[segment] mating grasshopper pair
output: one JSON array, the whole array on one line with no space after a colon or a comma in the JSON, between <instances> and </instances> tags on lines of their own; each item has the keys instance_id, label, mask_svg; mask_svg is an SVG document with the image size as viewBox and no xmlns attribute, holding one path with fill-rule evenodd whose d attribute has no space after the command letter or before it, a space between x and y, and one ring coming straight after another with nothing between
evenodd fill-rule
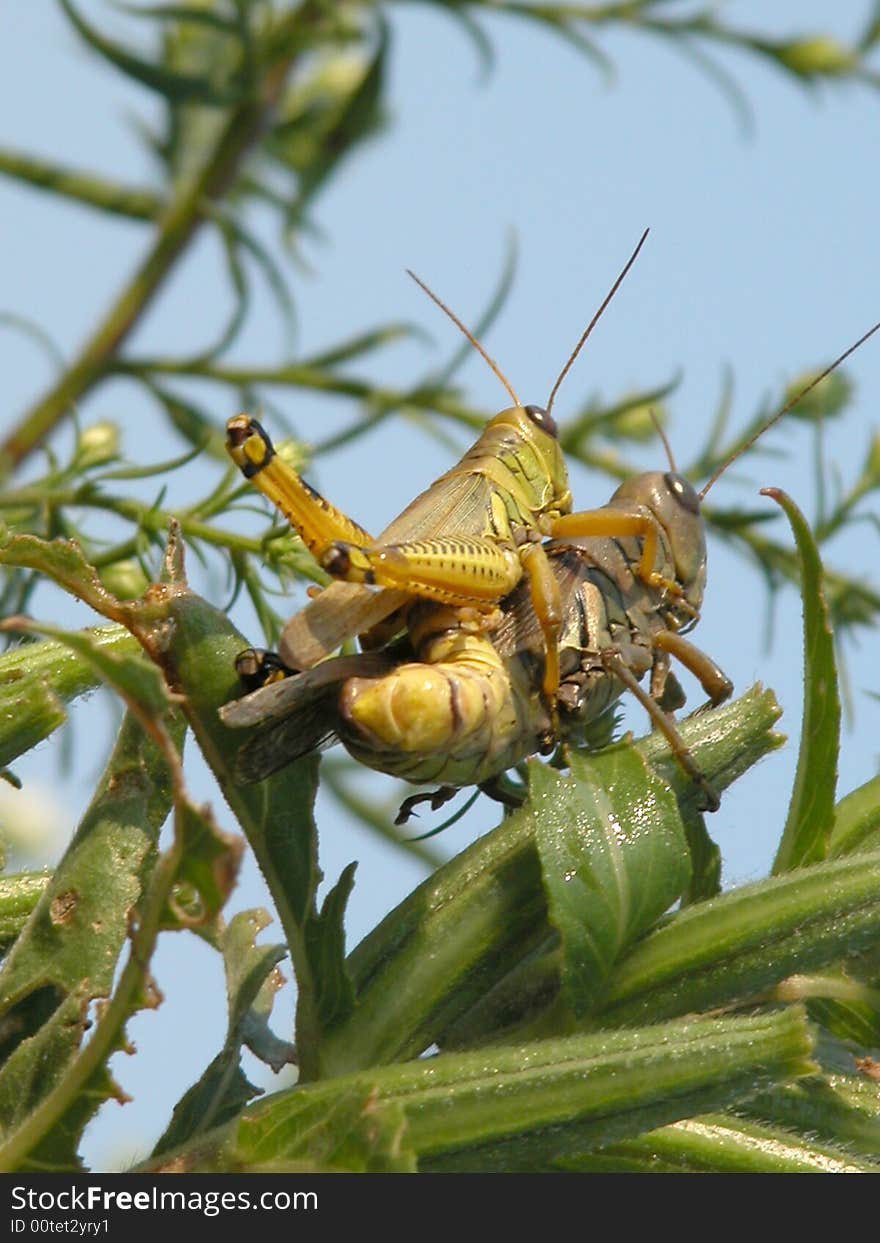
<instances>
[{"instance_id":1,"label":"mating grasshopper pair","mask_svg":"<svg viewBox=\"0 0 880 1243\"><path fill-rule=\"evenodd\" d=\"M461 322L427 289L485 359L516 403L492 419L473 447L375 540L318 494L278 457L261 425L244 414L229 421L227 448L239 468L289 519L326 570L339 579L285 625L279 650L282 669L305 672L257 690L221 711L227 725L260 727L241 750L241 778L256 780L335 734L361 762L416 782L439 781L451 789L474 783L494 793L500 774L521 759L575 732L628 689L640 699L713 810L718 800L692 761L664 707L677 706L668 690L671 656L697 677L713 705L725 700L733 686L713 662L683 636L699 619L706 574L706 544L700 502L729 462L724 463L699 493L674 468L626 480L602 509L573 513L567 472L551 410L559 385L637 256L644 235L555 382L546 409L523 405L494 362ZM877 325L760 428L757 438L876 330ZM325 661L330 652L357 634L371 651ZM649 693L639 683L650 672Z\"/></svg>"}]
</instances>

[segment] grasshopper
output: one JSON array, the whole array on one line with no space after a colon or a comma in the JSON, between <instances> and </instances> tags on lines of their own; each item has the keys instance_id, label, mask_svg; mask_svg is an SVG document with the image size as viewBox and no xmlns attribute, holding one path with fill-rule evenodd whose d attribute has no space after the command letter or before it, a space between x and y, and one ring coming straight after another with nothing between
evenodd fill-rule
<instances>
[{"instance_id":1,"label":"grasshopper","mask_svg":"<svg viewBox=\"0 0 880 1243\"><path fill-rule=\"evenodd\" d=\"M542 686L552 713L559 681L558 641L562 620L558 587L543 547L543 540L568 536L639 536L644 540L637 573L651 587L679 595L677 580L664 577L655 565L656 541L654 522L643 513L604 509L572 514L572 497L552 407L562 381L638 255L647 235L647 229L557 378L545 408L523 404L494 361L464 325L416 276L417 282L465 334L506 388L515 405L496 415L461 461L422 493L375 539L303 481L275 452L269 437L257 421L243 413L227 423L227 449L236 465L289 520L325 569L348 586L332 586L285 626L278 651L289 668L310 668L352 636L367 632L369 645L382 644L399 626L399 615L416 597L468 609L474 623L491 630L499 603L525 575L547 655Z\"/></svg>"},{"instance_id":2,"label":"grasshopper","mask_svg":"<svg viewBox=\"0 0 880 1243\"><path fill-rule=\"evenodd\" d=\"M458 609L423 601L411 609L406 639L384 650L334 657L303 673L281 677L274 657L247 649L237 663L246 684L267 678L267 684L220 709L221 720L232 728L259 727L239 752L236 776L243 781L257 780L333 739L339 739L353 757L368 766L419 784L441 782L441 789L405 799L396 823L404 823L419 802L429 799L435 809L462 787L474 784L505 803L510 797L498 778L530 754L550 750L554 735L542 688L545 659L543 633L523 581L503 602L502 618L491 638L469 627ZM638 594L628 601L614 580L621 570L630 573L622 551L602 568L595 563L596 541L550 542L545 549L563 607L558 652L562 677L559 689L559 729L562 740L576 737L623 693L624 683L613 673L618 658L640 678L654 660L648 635L665 627L662 612L646 613ZM672 738L694 778L702 781L672 726ZM718 703L729 690L729 683L719 674L723 687Z\"/></svg>"},{"instance_id":3,"label":"grasshopper","mask_svg":"<svg viewBox=\"0 0 880 1243\"><path fill-rule=\"evenodd\" d=\"M729 697L733 685L716 664L683 636L699 617L706 577L706 545L701 503L722 472L880 327L878 323L771 417L713 473L699 493L677 470L668 449L671 470L638 475L622 483L601 513L641 519L621 536L566 537L542 545L560 605L554 660L558 678L555 711L546 702L547 637L528 582L521 582L501 604L501 618L491 636L474 629L461 609L425 601L410 607L407 639L386 649L331 659L301 674L280 679L221 709L223 722L232 727L259 727L241 749L237 777L257 781L332 737L339 737L352 755L370 767L417 782L443 781L435 795L414 795L403 803L399 823L427 796L436 808L461 786L474 784L500 798L500 775L531 753L550 750L555 739L574 739L628 689L637 697L668 741L682 767L702 790L706 810L717 809L718 798L692 760L667 710L684 701L669 666L673 656L697 677L713 706ZM644 545L638 533L650 524L653 535L652 563L661 582L675 581L674 593L643 575ZM639 682L650 672L648 692Z\"/></svg>"}]
</instances>

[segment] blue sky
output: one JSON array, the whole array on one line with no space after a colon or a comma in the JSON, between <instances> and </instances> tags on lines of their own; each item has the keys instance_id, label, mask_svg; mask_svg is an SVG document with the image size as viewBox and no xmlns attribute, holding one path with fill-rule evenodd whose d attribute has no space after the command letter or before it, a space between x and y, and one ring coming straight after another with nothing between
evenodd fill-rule
<instances>
[{"instance_id":1,"label":"blue sky","mask_svg":"<svg viewBox=\"0 0 880 1243\"><path fill-rule=\"evenodd\" d=\"M385 320L416 321L436 345L401 343L360 370L401 386L456 349L453 331L403 273L412 266L468 321L477 317L497 279L512 232L519 245L515 287L486 344L525 401L542 402L571 347L645 227L652 229L642 256L572 372L555 408L561 420L591 393L610 401L682 374L670 406L669 438L681 459L701 443L719 400L726 366L735 376L733 420L744 421L796 373L832 359L880 316L880 249L877 242L880 97L865 87L806 90L743 53L729 53L722 61L743 88L754 114L754 131L745 136L723 94L665 45L626 32L602 36L617 73L610 83L572 50L523 22L486 21L496 52L496 68L484 82L472 46L438 8L394 6L388 132L347 164L314 207L321 234L305 243L307 265L290 271L301 318L297 351L307 354ZM89 58L51 4L6 6L0 43L0 146L26 149L137 183L149 182L150 162L131 137L131 117L152 112L153 100ZM760 582L716 543L709 546L709 590L696 641L721 663L741 691L758 678L774 687L786 711L781 725L794 741L741 781L709 823L723 850L728 884L760 876L769 866L791 785L799 724L802 661L798 599L791 591L777 601L774 645L766 646L766 602ZM74 351L140 254L139 231L0 180L1 307L38 320L68 355ZM155 970L167 1003L131 1024L139 1056L117 1060L116 1073L135 1101L123 1109L111 1104L88 1133L87 1156L99 1169L120 1155L144 1152L165 1124L169 1107L220 1047L225 1026L220 964L195 938L173 936L160 947ZM391 420L366 441L322 459L311 478L367 528L379 529L454 459L416 430ZM323 798L319 808L322 867L331 883L353 857L360 861L347 929L353 944L422 876L418 867L351 824ZM211 244L204 240L136 335L131 349L144 352L205 343L221 320L224 297ZM753 456L717 488L717 503L755 502L761 485L785 486L809 513L813 501L811 440L804 426L789 422L767 440L789 456ZM842 749L841 793L875 775L877 758L877 636L848 649L855 713ZM844 481L852 478L878 425L880 346L875 339L846 366L857 396L845 422L830 425L826 449ZM727 22L773 35L822 29L853 37L870 6L864 2L725 5ZM105 417L121 421L130 458L160 459L155 413L129 385L109 384L82 407L84 422ZM9 420L47 383L47 361L26 338L3 331L0 356ZM318 396L285 393L278 399L300 437L315 440L349 423L352 409ZM877 531L862 523L833 552L833 563L876 582ZM272 363L282 346L268 301L260 308L235 356ZM458 377L469 399L491 410L507 403L494 376L474 357ZM72 826L94 775L97 746L78 758L63 802ZM497 820L495 810L484 801L441 842L451 854ZM56 748L45 744L18 769L31 785L59 785ZM608 480L575 470L572 483L578 507L594 507L609 495ZM268 902L250 861L231 907L236 911ZM217 466L195 464L182 479L182 502L208 488ZM92 618L47 596L41 602L45 619L85 625ZM112 736L105 707L75 708L100 738ZM193 791L227 815L201 766L193 761ZM235 411L216 390L211 395L219 425ZM368 787L392 803L399 788L371 777ZM659 445L639 450L645 468L660 461ZM289 1022L290 998L281 998L278 1026ZM243 609L237 623L256 637L253 619ZM83 10L106 18L107 6L91 2ZM647 725L636 711L627 720L641 733Z\"/></svg>"}]
</instances>

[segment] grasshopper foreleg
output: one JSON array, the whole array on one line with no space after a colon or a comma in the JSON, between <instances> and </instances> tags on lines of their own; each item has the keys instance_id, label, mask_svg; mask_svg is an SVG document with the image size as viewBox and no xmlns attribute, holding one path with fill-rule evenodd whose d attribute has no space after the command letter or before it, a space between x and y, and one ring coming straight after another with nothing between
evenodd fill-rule
<instances>
[{"instance_id":1,"label":"grasshopper foreleg","mask_svg":"<svg viewBox=\"0 0 880 1243\"><path fill-rule=\"evenodd\" d=\"M705 811L716 811L721 804L717 794L695 762L679 733L673 720L645 690L614 648L606 648L600 654L603 665L620 680L641 704L649 715L656 728L665 736L673 753L683 769L701 790L705 801Z\"/></svg>"},{"instance_id":2,"label":"grasshopper foreleg","mask_svg":"<svg viewBox=\"0 0 880 1243\"><path fill-rule=\"evenodd\" d=\"M554 519L549 532L552 538L590 537L617 538L635 537L643 539L642 552L636 570L637 577L649 586L675 598L683 608L687 609L681 584L657 571L655 566L659 544L658 527L656 521L648 514L633 513L609 506L598 509L563 515Z\"/></svg>"},{"instance_id":3,"label":"grasshopper foreleg","mask_svg":"<svg viewBox=\"0 0 880 1243\"><path fill-rule=\"evenodd\" d=\"M717 706L726 700L732 694L733 684L716 663L709 656L683 636L673 631L665 630L654 635L653 641L656 648L673 656L698 679L708 697L708 702L704 707Z\"/></svg>"},{"instance_id":4,"label":"grasshopper foreleg","mask_svg":"<svg viewBox=\"0 0 880 1243\"><path fill-rule=\"evenodd\" d=\"M458 787L444 786L435 790L418 793L407 797L401 804L394 822L395 826L405 825L415 813L414 808L425 802L430 803L431 811L436 811L461 792Z\"/></svg>"}]
</instances>

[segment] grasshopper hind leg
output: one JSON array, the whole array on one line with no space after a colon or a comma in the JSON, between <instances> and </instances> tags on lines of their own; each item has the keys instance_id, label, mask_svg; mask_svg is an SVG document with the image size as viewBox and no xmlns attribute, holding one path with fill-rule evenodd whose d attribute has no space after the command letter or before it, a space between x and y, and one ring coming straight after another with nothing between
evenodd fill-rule
<instances>
[{"instance_id":1,"label":"grasshopper hind leg","mask_svg":"<svg viewBox=\"0 0 880 1243\"><path fill-rule=\"evenodd\" d=\"M286 665L276 653L263 649L250 647L241 651L235 658L234 667L245 689L248 693L295 674L298 670Z\"/></svg>"}]
</instances>

